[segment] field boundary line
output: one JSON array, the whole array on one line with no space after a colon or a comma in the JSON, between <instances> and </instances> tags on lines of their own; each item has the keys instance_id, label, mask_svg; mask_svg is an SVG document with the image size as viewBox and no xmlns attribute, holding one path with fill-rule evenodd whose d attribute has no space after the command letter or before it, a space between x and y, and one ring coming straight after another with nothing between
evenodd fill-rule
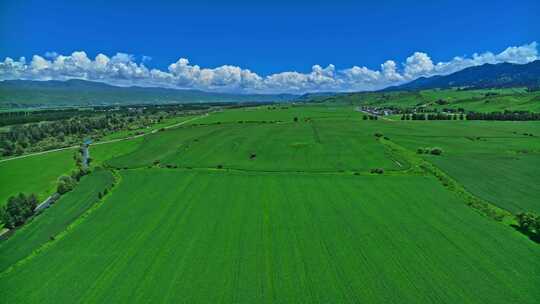
<instances>
[{"instance_id":1,"label":"field boundary line","mask_svg":"<svg viewBox=\"0 0 540 304\"><path fill-rule=\"evenodd\" d=\"M384 139L380 139L381 143L393 147L395 152L399 151L403 157L405 159L411 164L411 168L414 172L419 170L437 178L443 187L454 193L459 197L463 199L466 205L472 208L481 214L494 220L510 226L516 223L513 214L507 210L496 205L475 195L468 190L456 180L451 177L442 170L430 162L418 156L411 151L389 140Z\"/></svg>"},{"instance_id":2,"label":"field boundary line","mask_svg":"<svg viewBox=\"0 0 540 304\"><path fill-rule=\"evenodd\" d=\"M122 180L121 175L114 171L115 170L110 170L114 180L113 181L111 188L109 188L106 194L99 199L90 207L77 218L68 225L67 225L63 231L54 236L54 238L44 243L32 252L27 256L13 264L6 269L2 272L0 272L0 279L15 269L27 263L34 258L39 255L46 250L54 245L58 241L62 239L83 222L85 221L88 216L89 216L105 203L105 199L114 191L116 187Z\"/></svg>"}]
</instances>

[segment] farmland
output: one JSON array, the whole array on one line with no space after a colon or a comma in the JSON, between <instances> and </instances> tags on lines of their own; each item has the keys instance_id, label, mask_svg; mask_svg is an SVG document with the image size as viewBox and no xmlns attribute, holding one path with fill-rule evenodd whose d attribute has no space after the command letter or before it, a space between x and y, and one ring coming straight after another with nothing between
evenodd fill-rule
<instances>
[{"instance_id":1,"label":"farmland","mask_svg":"<svg viewBox=\"0 0 540 304\"><path fill-rule=\"evenodd\" d=\"M504 111L525 111L540 112L540 92L528 92L524 89L520 88L509 88L507 89L482 89L472 90L442 89L415 91L408 91L376 93L357 93L345 94L329 97L319 97L319 101L335 104L346 104L353 105L358 104L376 106L390 106L400 108L410 108L418 106L425 107L433 110L452 109L456 110L461 108L467 111L485 112Z\"/></svg>"},{"instance_id":2,"label":"farmland","mask_svg":"<svg viewBox=\"0 0 540 304\"><path fill-rule=\"evenodd\" d=\"M5 299L9 302L33 301L44 303L59 301L120 302L254 302L362 302L367 301L396 302L510 302L533 303L539 294L534 280L540 249L517 232L479 215L446 192L432 177L366 177L307 175L256 175L186 172L172 170L146 169L123 172L121 184L99 209L92 213L83 224L41 254L2 278L6 288ZM133 195L142 186L153 190ZM17 288L24 281L30 292ZM410 193L407 189L431 189Z\"/></svg>"},{"instance_id":3,"label":"farmland","mask_svg":"<svg viewBox=\"0 0 540 304\"><path fill-rule=\"evenodd\" d=\"M15 234L4 242L0 243L0 271L4 270L18 261L23 259L39 248L53 237L61 232L95 203L98 201L98 193L108 187L112 184L112 176L110 172L101 170L83 178L80 184L74 191L69 193L49 208L44 216L40 217L39 215Z\"/></svg>"},{"instance_id":4,"label":"farmland","mask_svg":"<svg viewBox=\"0 0 540 304\"><path fill-rule=\"evenodd\" d=\"M75 150L69 149L53 153L49 153L5 162L0 162L0 185L0 205L4 204L7 200L9 196L14 195L20 192L29 193L36 193L40 199L44 199L56 191L57 179L62 174L68 173L76 167L72 157Z\"/></svg>"},{"instance_id":5,"label":"farmland","mask_svg":"<svg viewBox=\"0 0 540 304\"><path fill-rule=\"evenodd\" d=\"M468 205L469 195L509 214L525 211L540 211L538 181L540 177L540 122L430 121L364 120L352 105L326 102L312 105L266 106L219 111L177 127L130 140L90 146L94 170L58 202L1 243L0 301L7 303L65 303L80 302L141 303L156 302L215 303L536 303L540 295L540 246L512 226L513 217L507 216L501 222ZM112 182L111 171L117 178L116 186L96 204L97 193ZM417 154L417 148L440 147L442 155ZM427 163L452 178L450 183L427 169ZM40 181L44 185L50 178L43 176ZM467 197L455 185L467 190ZM10 189L21 183L13 181Z\"/></svg>"}]
</instances>

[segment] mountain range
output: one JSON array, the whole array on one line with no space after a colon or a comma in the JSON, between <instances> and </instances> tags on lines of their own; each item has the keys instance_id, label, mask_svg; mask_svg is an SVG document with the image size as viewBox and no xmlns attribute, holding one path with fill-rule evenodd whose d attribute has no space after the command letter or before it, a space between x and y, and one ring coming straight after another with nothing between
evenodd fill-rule
<instances>
[{"instance_id":1,"label":"mountain range","mask_svg":"<svg viewBox=\"0 0 540 304\"><path fill-rule=\"evenodd\" d=\"M239 94L217 93L194 90L173 89L152 87L120 87L98 82L74 79L65 81L54 81L8 80L0 81L0 107L31 107L42 106L47 107L70 106L126 104L151 104L220 102L256 102L287 101L297 99L298 95L284 94L269 95L261 94Z\"/></svg>"},{"instance_id":2,"label":"mountain range","mask_svg":"<svg viewBox=\"0 0 540 304\"><path fill-rule=\"evenodd\" d=\"M291 94L235 94L208 92L197 90L174 89L153 87L122 87L91 81L73 79L65 81L53 81L10 80L0 81L0 107L50 107L69 106L147 104L225 102L270 102L303 101L323 99L340 94L332 92L308 93L300 96ZM508 63L492 64L470 67L448 75L427 77L421 77L408 83L386 88L380 91L415 91L428 89L471 88L540 87L540 59L526 64L516 64Z\"/></svg>"},{"instance_id":3,"label":"mountain range","mask_svg":"<svg viewBox=\"0 0 540 304\"><path fill-rule=\"evenodd\" d=\"M443 89L455 87L470 88L496 88L519 87L540 87L540 59L526 64L501 63L499 64L487 64L466 68L448 75L427 77L421 77L408 83L383 89L382 91L413 91L438 88Z\"/></svg>"}]
</instances>

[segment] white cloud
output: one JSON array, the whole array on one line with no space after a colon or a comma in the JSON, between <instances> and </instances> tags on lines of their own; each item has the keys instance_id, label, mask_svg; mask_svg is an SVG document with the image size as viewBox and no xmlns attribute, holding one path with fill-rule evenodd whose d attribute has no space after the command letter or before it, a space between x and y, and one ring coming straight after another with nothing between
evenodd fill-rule
<instances>
[{"instance_id":1,"label":"white cloud","mask_svg":"<svg viewBox=\"0 0 540 304\"><path fill-rule=\"evenodd\" d=\"M55 52L47 52L44 56L34 55L29 63L23 56L17 60L7 57L0 64L0 80L15 79L49 80L84 79L104 82L119 85L160 86L164 87L197 89L213 91L255 93L299 93L321 91L354 91L378 89L412 80L422 76L442 75L452 73L467 67L491 63L509 62L522 64L540 59L536 42L519 46L512 46L497 54L490 52L476 53L469 57L463 56L455 57L449 61L434 63L428 54L421 52L416 52L399 64L390 59L380 65L380 70L373 70L361 65L339 70L332 63L325 67L314 65L308 73L289 71L263 76L249 70L234 65L225 65L213 68L205 68L191 64L188 59L182 58L168 66L168 70L150 69L144 65L152 59L144 55L139 63L132 54L118 53L111 57L100 53L92 59L83 51L74 52L69 55L62 55Z\"/></svg>"},{"instance_id":2,"label":"white cloud","mask_svg":"<svg viewBox=\"0 0 540 304\"><path fill-rule=\"evenodd\" d=\"M434 67L433 63L430 57L425 53L419 52L415 52L414 54L406 59L406 63L404 65L404 77L411 79L416 78L422 76L427 76L433 71Z\"/></svg>"}]
</instances>

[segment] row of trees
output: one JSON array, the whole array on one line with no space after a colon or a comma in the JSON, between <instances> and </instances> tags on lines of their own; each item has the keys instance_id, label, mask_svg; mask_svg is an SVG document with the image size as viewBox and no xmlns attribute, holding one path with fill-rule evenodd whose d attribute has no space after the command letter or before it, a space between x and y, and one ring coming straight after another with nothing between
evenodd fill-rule
<instances>
[{"instance_id":1,"label":"row of trees","mask_svg":"<svg viewBox=\"0 0 540 304\"><path fill-rule=\"evenodd\" d=\"M535 113L527 111L504 111L506 112L501 112L481 113L471 112L467 114L467 120L487 120L510 121L531 121L540 120L540 113Z\"/></svg>"},{"instance_id":2,"label":"row of trees","mask_svg":"<svg viewBox=\"0 0 540 304\"><path fill-rule=\"evenodd\" d=\"M463 120L466 118L464 114L456 114L432 113L427 114L421 113L415 113L413 114L404 114L401 116L401 120Z\"/></svg>"},{"instance_id":3,"label":"row of trees","mask_svg":"<svg viewBox=\"0 0 540 304\"><path fill-rule=\"evenodd\" d=\"M30 217L34 214L34 209L38 206L38 201L37 196L33 193L27 196L23 193L19 193L18 195L10 197L7 202L4 206L0 207L0 219L6 227L11 229L21 225Z\"/></svg>"}]
</instances>

